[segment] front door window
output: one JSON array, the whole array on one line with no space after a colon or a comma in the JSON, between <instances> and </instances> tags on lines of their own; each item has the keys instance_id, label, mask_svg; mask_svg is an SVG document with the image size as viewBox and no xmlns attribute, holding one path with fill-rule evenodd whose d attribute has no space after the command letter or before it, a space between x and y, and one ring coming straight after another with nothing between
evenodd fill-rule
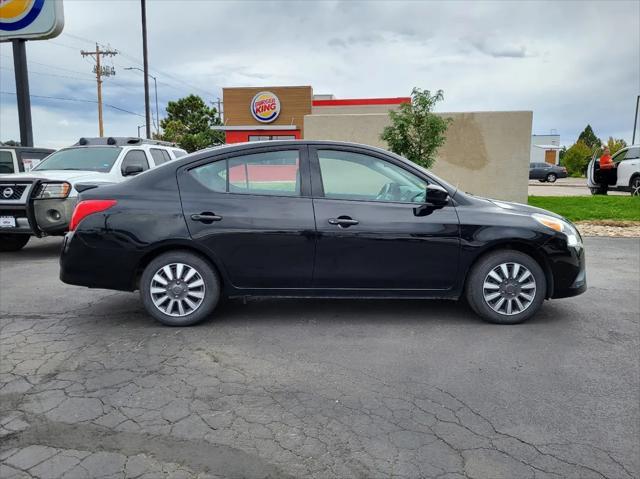
<instances>
[{"instance_id":1,"label":"front door window","mask_svg":"<svg viewBox=\"0 0 640 479\"><path fill-rule=\"evenodd\" d=\"M402 168L391 163L375 157L351 152L328 150L318 150L318 158L322 179L322 184L325 198L351 200L420 203L424 203L427 182L408 172Z\"/></svg>"}]
</instances>

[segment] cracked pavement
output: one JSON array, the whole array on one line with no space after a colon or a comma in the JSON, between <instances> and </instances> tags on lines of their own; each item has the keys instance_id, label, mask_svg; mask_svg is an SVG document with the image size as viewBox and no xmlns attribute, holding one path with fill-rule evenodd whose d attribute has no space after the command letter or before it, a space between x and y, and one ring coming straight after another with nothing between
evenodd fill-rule
<instances>
[{"instance_id":1,"label":"cracked pavement","mask_svg":"<svg viewBox=\"0 0 640 479\"><path fill-rule=\"evenodd\" d=\"M579 297L547 302L537 317L519 326L496 326L479 321L464 304L443 301L263 300L225 302L213 319L195 327L179 329L162 327L146 316L136 294L72 287L59 282L57 258L60 239L33 240L22 252L0 255L0 478L288 478L622 478L640 477L640 278L640 241L633 239L586 238L589 292Z\"/></svg>"}]
</instances>

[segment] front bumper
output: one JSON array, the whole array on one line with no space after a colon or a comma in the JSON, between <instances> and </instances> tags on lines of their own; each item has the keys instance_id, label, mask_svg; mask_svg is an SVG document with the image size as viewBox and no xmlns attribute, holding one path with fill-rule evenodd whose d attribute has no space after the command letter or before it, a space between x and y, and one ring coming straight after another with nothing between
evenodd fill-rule
<instances>
[{"instance_id":1,"label":"front bumper","mask_svg":"<svg viewBox=\"0 0 640 479\"><path fill-rule=\"evenodd\" d=\"M40 232L52 235L65 233L68 229L74 209L77 203L77 197L70 197L62 199L34 199L32 208L35 225Z\"/></svg>"},{"instance_id":2,"label":"front bumper","mask_svg":"<svg viewBox=\"0 0 640 479\"><path fill-rule=\"evenodd\" d=\"M549 241L543 248L546 254L552 279L552 285L549 297L555 299L576 296L582 294L587 290L586 267L586 260L584 246L576 247L568 246L564 235L560 235Z\"/></svg>"}]
</instances>

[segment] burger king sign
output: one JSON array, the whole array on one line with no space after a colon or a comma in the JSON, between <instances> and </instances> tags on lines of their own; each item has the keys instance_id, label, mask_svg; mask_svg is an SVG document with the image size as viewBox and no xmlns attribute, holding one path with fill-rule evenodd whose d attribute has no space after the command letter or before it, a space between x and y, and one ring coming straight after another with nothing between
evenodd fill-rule
<instances>
[{"instance_id":1,"label":"burger king sign","mask_svg":"<svg viewBox=\"0 0 640 479\"><path fill-rule=\"evenodd\" d=\"M278 116L280 112L280 102L278 98L274 93L267 91L263 91L256 94L253 98L251 104L251 113L256 120L263 123L269 123L275 120Z\"/></svg>"}]
</instances>

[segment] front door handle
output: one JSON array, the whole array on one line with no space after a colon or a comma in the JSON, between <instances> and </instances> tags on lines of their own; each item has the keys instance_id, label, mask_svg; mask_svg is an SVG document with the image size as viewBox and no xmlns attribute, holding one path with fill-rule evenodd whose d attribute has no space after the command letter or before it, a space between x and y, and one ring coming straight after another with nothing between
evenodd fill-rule
<instances>
[{"instance_id":1,"label":"front door handle","mask_svg":"<svg viewBox=\"0 0 640 479\"><path fill-rule=\"evenodd\" d=\"M328 221L329 224L334 225L340 226L345 228L350 226L359 224L359 221L358 221L347 216L341 216L337 218L330 218Z\"/></svg>"},{"instance_id":2,"label":"front door handle","mask_svg":"<svg viewBox=\"0 0 640 479\"><path fill-rule=\"evenodd\" d=\"M209 224L215 221L219 221L222 220L222 217L213 213L209 212L204 212L200 214L192 214L190 218L194 221L198 221L207 224Z\"/></svg>"}]
</instances>

